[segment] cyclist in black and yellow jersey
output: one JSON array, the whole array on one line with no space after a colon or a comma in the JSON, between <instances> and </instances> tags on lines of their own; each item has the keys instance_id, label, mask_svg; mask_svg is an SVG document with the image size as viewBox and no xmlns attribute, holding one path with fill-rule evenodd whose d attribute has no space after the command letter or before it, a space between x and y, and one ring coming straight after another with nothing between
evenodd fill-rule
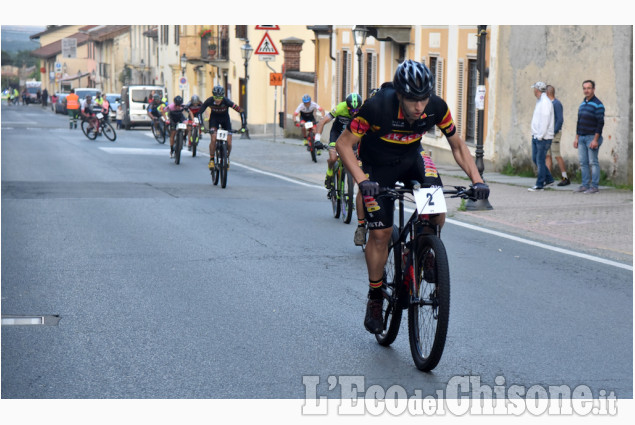
<instances>
[{"instance_id":1,"label":"cyclist in black and yellow jersey","mask_svg":"<svg viewBox=\"0 0 635 425\"><path fill-rule=\"evenodd\" d=\"M378 93L363 104L358 114L353 118L336 143L336 148L344 164L353 176L363 197L369 232L369 237L365 252L369 282L369 297L364 325L371 334L383 332L382 307L383 300L381 289L393 225L394 203L384 198L376 199L381 187L393 187L398 180L408 185L414 179L426 186L442 186L442 181L431 158L423 150L421 145L422 135L436 125L446 136L456 162L472 180L477 199L486 199L489 195L489 188L483 181L467 146L456 130L449 108L443 99L433 94L433 78L429 69L423 64L410 60L406 60L397 67L392 83L384 83ZM445 214L441 214L434 219L435 224L442 226L445 220ZM362 162L361 168L352 148L359 142L358 153Z\"/></svg>"}]
</instances>

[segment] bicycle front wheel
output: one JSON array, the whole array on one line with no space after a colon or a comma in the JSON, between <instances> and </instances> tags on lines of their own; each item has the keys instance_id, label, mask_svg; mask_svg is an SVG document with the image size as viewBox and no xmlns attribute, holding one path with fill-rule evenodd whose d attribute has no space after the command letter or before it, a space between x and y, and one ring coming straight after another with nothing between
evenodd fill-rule
<instances>
[{"instance_id":1,"label":"bicycle front wheel","mask_svg":"<svg viewBox=\"0 0 635 425\"><path fill-rule=\"evenodd\" d=\"M308 139L309 147L311 158L313 162L317 162L316 152L315 145L314 136L311 134Z\"/></svg>"},{"instance_id":2,"label":"bicycle front wheel","mask_svg":"<svg viewBox=\"0 0 635 425\"><path fill-rule=\"evenodd\" d=\"M333 215L335 219L339 218L341 211L341 199L339 191L339 181L338 177L339 169L339 163L335 162L333 169L333 175L331 176L331 180L330 199L331 199Z\"/></svg>"},{"instance_id":3,"label":"bicycle front wheel","mask_svg":"<svg viewBox=\"0 0 635 425\"><path fill-rule=\"evenodd\" d=\"M341 198L342 218L345 224L349 224L351 221L353 213L354 197L354 182L351 174L347 170L343 168L341 175Z\"/></svg>"},{"instance_id":4,"label":"bicycle front wheel","mask_svg":"<svg viewBox=\"0 0 635 425\"><path fill-rule=\"evenodd\" d=\"M449 321L450 295L450 285L449 266L446 251L441 239L434 235L420 235L417 240L415 283L412 289L414 299L410 303L408 314L408 323L411 352L415 364L418 369L424 371L429 371L435 368L440 360L444 349Z\"/></svg>"},{"instance_id":5,"label":"bicycle front wheel","mask_svg":"<svg viewBox=\"0 0 635 425\"><path fill-rule=\"evenodd\" d=\"M196 127L195 131L193 128L192 145L192 157L196 157L197 146L199 141L199 134L200 132L199 127Z\"/></svg>"},{"instance_id":6,"label":"bicycle front wheel","mask_svg":"<svg viewBox=\"0 0 635 425\"><path fill-rule=\"evenodd\" d=\"M176 133L174 149L174 156L175 162L176 164L180 164L181 152L183 144L183 132L180 130Z\"/></svg>"},{"instance_id":7,"label":"bicycle front wheel","mask_svg":"<svg viewBox=\"0 0 635 425\"><path fill-rule=\"evenodd\" d=\"M221 188L226 188L227 183L228 165L227 145L223 144L221 148L221 157L220 172Z\"/></svg>"},{"instance_id":8,"label":"bicycle front wheel","mask_svg":"<svg viewBox=\"0 0 635 425\"><path fill-rule=\"evenodd\" d=\"M152 124L151 129L152 127L152 132L155 138L158 143L163 144L165 143L165 137L166 137L163 123L164 122L160 121Z\"/></svg>"},{"instance_id":9,"label":"bicycle front wheel","mask_svg":"<svg viewBox=\"0 0 635 425\"><path fill-rule=\"evenodd\" d=\"M400 269L401 255L401 249L397 246L399 238L399 232L397 226L393 226L393 230L389 249L388 258L384 270L384 285L382 288L384 299L384 303L382 309L382 313L384 320L384 329L382 333L374 335L381 346L388 346L393 343L398 334L400 326L403 311L399 301L400 296L407 296L407 294L400 294L399 286L402 286L402 281Z\"/></svg>"},{"instance_id":10,"label":"bicycle front wheel","mask_svg":"<svg viewBox=\"0 0 635 425\"><path fill-rule=\"evenodd\" d=\"M116 133L114 129L111 125L111 124L107 122L103 122L102 125L102 131L105 137L113 143L116 139Z\"/></svg>"}]
</instances>

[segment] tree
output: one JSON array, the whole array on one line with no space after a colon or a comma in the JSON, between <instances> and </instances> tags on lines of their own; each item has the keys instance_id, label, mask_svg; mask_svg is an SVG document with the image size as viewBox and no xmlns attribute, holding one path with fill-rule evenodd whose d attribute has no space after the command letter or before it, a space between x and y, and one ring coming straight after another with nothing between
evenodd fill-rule
<instances>
[{"instance_id":1,"label":"tree","mask_svg":"<svg viewBox=\"0 0 635 425\"><path fill-rule=\"evenodd\" d=\"M1 50L1 61L2 65L13 65L13 60L11 56L10 52L4 51L6 50Z\"/></svg>"}]
</instances>

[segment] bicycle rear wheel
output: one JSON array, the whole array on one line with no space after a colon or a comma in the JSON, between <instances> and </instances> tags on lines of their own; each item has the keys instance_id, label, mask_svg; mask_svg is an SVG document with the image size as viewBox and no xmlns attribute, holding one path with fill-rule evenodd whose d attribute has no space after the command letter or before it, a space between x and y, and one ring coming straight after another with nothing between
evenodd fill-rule
<instances>
[{"instance_id":1,"label":"bicycle rear wheel","mask_svg":"<svg viewBox=\"0 0 635 425\"><path fill-rule=\"evenodd\" d=\"M103 122L102 125L102 132L105 137L112 142L116 141L116 133L114 129L109 122Z\"/></svg>"},{"instance_id":2,"label":"bicycle rear wheel","mask_svg":"<svg viewBox=\"0 0 635 425\"><path fill-rule=\"evenodd\" d=\"M408 314L408 324L411 353L416 366L419 370L429 371L435 368L440 360L444 349L449 321L450 295L450 285L449 266L446 251L441 239L433 235L420 235L417 240L416 264L417 266L413 291L415 302L410 304Z\"/></svg>"},{"instance_id":3,"label":"bicycle rear wheel","mask_svg":"<svg viewBox=\"0 0 635 425\"><path fill-rule=\"evenodd\" d=\"M183 132L182 130L178 130L175 137L174 154L175 164L180 164L181 152L182 147L183 143Z\"/></svg>"},{"instance_id":4,"label":"bicycle rear wheel","mask_svg":"<svg viewBox=\"0 0 635 425\"><path fill-rule=\"evenodd\" d=\"M351 221L353 213L354 197L354 182L351 174L344 168L342 168L341 177L341 187L340 191L341 197L342 220L348 225Z\"/></svg>"},{"instance_id":5,"label":"bicycle rear wheel","mask_svg":"<svg viewBox=\"0 0 635 425\"><path fill-rule=\"evenodd\" d=\"M220 172L221 188L226 188L227 183L228 165L227 145L224 142L221 148L221 157Z\"/></svg>"},{"instance_id":6,"label":"bicycle rear wheel","mask_svg":"<svg viewBox=\"0 0 635 425\"><path fill-rule=\"evenodd\" d=\"M400 271L401 257L401 249L397 246L399 238L399 232L397 226L393 226L393 230L389 249L388 258L384 270L384 286L381 288L384 296L383 314L384 322L384 329L382 333L374 335L381 346L388 346L393 343L397 336L399 331L403 311L400 305L399 298L407 295L398 288L403 285Z\"/></svg>"},{"instance_id":7,"label":"bicycle rear wheel","mask_svg":"<svg viewBox=\"0 0 635 425\"><path fill-rule=\"evenodd\" d=\"M94 127L92 127L88 120L82 120L80 127L81 127L82 131L87 138L91 140L95 140L97 136L97 134Z\"/></svg>"}]
</instances>

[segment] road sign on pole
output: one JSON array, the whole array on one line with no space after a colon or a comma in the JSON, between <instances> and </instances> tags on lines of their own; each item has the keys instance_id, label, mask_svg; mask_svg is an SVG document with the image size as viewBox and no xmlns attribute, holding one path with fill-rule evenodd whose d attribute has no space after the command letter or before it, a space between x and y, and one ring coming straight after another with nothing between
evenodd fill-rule
<instances>
[{"instance_id":1,"label":"road sign on pole","mask_svg":"<svg viewBox=\"0 0 635 425\"><path fill-rule=\"evenodd\" d=\"M258 25L254 28L256 29L261 30L278 30L281 28L277 25Z\"/></svg>"},{"instance_id":2,"label":"road sign on pole","mask_svg":"<svg viewBox=\"0 0 635 425\"><path fill-rule=\"evenodd\" d=\"M273 86L282 86L282 74L280 73L270 73L270 85Z\"/></svg>"},{"instance_id":3,"label":"road sign on pole","mask_svg":"<svg viewBox=\"0 0 635 425\"><path fill-rule=\"evenodd\" d=\"M278 55L279 53L267 31L264 36L254 53L258 55Z\"/></svg>"}]
</instances>

